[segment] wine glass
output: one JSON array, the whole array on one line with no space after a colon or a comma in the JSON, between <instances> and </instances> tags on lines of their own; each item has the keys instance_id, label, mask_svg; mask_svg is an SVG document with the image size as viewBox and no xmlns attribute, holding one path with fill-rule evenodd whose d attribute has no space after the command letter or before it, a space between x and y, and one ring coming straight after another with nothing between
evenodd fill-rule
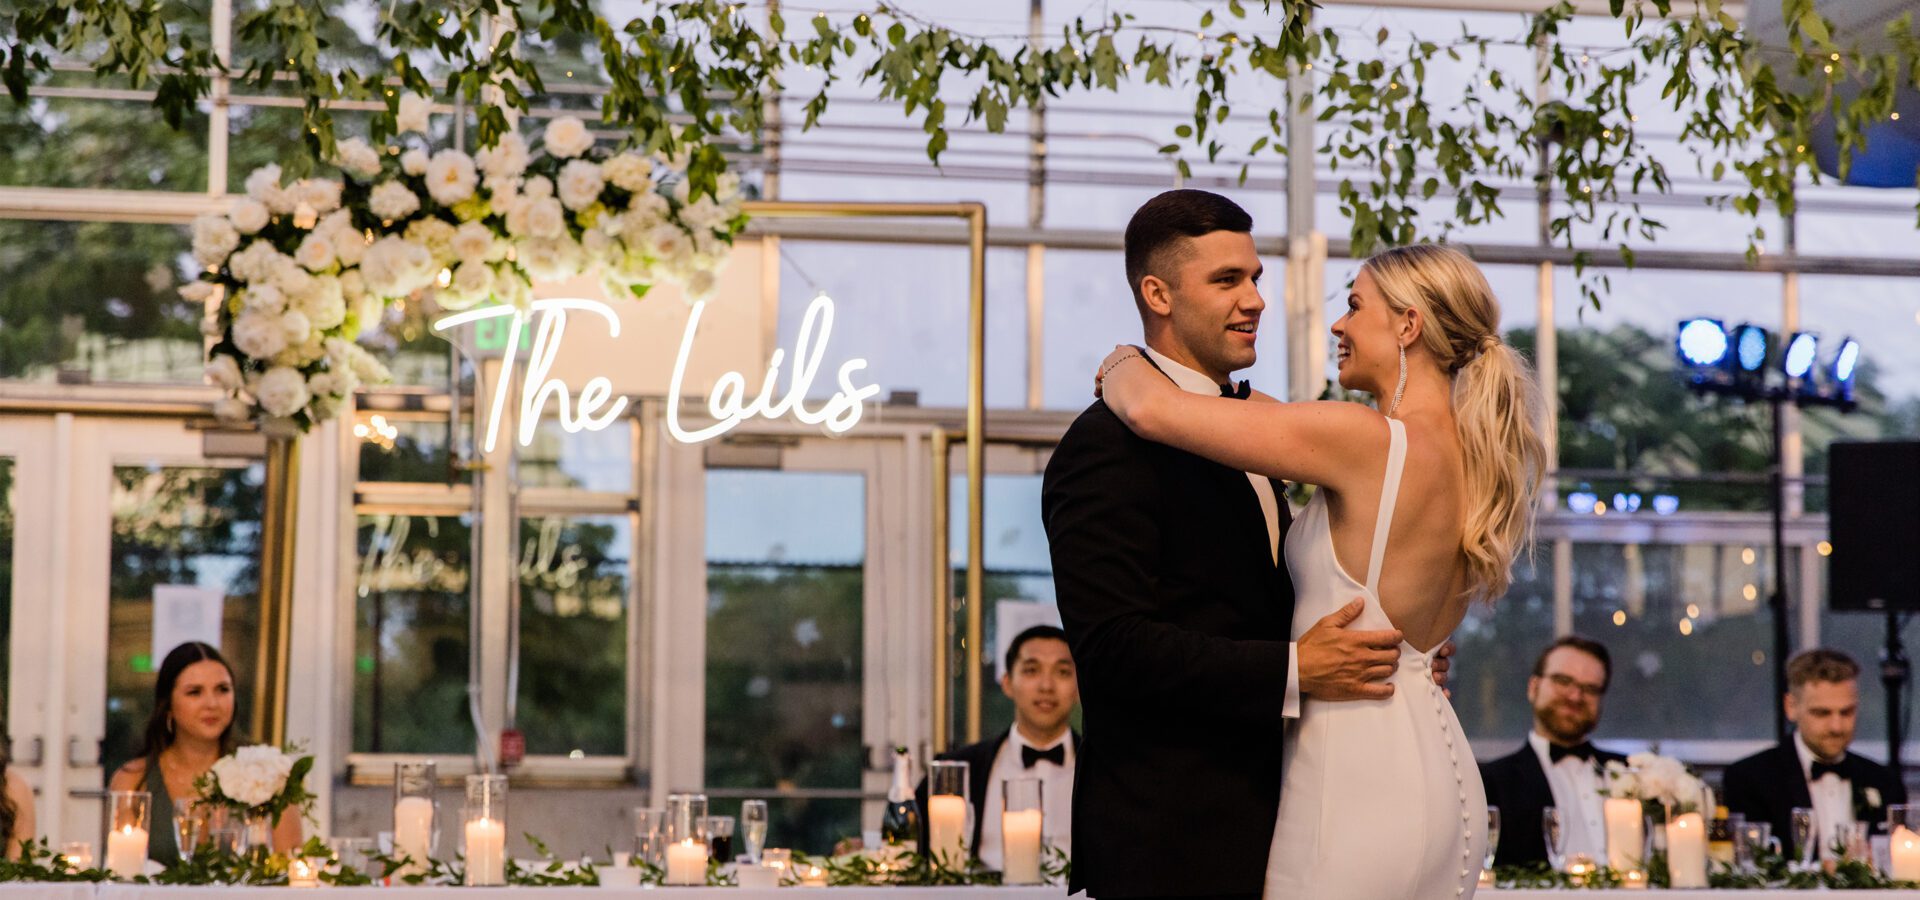
<instances>
[{"instance_id":1,"label":"wine glass","mask_svg":"<svg viewBox=\"0 0 1920 900\"><path fill-rule=\"evenodd\" d=\"M740 815L740 823L744 838L746 854L754 864L759 865L769 826L769 813L767 801L761 800L747 800L742 803Z\"/></svg>"},{"instance_id":2,"label":"wine glass","mask_svg":"<svg viewBox=\"0 0 1920 900\"><path fill-rule=\"evenodd\" d=\"M1791 813L1791 825L1793 833L1794 851L1799 862L1804 866L1810 865L1820 855L1816 840L1815 809L1808 807L1795 807Z\"/></svg>"},{"instance_id":3,"label":"wine glass","mask_svg":"<svg viewBox=\"0 0 1920 900\"><path fill-rule=\"evenodd\" d=\"M1557 807L1544 807L1542 814L1543 836L1549 863L1553 870L1560 871L1564 868L1568 850L1568 831Z\"/></svg>"}]
</instances>

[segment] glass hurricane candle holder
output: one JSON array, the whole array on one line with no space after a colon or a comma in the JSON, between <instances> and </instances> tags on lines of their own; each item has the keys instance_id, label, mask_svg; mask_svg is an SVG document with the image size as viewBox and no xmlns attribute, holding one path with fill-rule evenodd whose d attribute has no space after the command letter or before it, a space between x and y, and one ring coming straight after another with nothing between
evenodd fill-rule
<instances>
[{"instance_id":1,"label":"glass hurricane candle holder","mask_svg":"<svg viewBox=\"0 0 1920 900\"><path fill-rule=\"evenodd\" d=\"M1044 820L1042 784L1039 778L1015 778L1003 782L1003 809L1001 826L1004 852L1003 879L1005 884L1029 885L1042 883L1041 862Z\"/></svg>"},{"instance_id":2,"label":"glass hurricane candle holder","mask_svg":"<svg viewBox=\"0 0 1920 900\"><path fill-rule=\"evenodd\" d=\"M145 791L109 791L108 798L110 812L106 852L106 868L117 877L129 879L143 874L148 852L151 806L151 795Z\"/></svg>"},{"instance_id":3,"label":"glass hurricane candle holder","mask_svg":"<svg viewBox=\"0 0 1920 900\"><path fill-rule=\"evenodd\" d=\"M928 766L928 801L927 818L929 838L928 848L935 866L958 870L966 868L967 858L966 836L970 834L969 777L969 764L963 761L938 760Z\"/></svg>"},{"instance_id":4,"label":"glass hurricane candle holder","mask_svg":"<svg viewBox=\"0 0 1920 900\"><path fill-rule=\"evenodd\" d=\"M396 763L394 769L392 850L395 857L411 858L410 862L399 871L401 875L425 872L435 844L436 815L435 792L437 777L436 765L432 762Z\"/></svg>"},{"instance_id":5,"label":"glass hurricane candle holder","mask_svg":"<svg viewBox=\"0 0 1920 900\"><path fill-rule=\"evenodd\" d=\"M463 834L464 842L465 882L468 886L497 886L505 884L505 845L507 813L507 777L503 775L476 774L467 776Z\"/></svg>"},{"instance_id":6,"label":"glass hurricane candle holder","mask_svg":"<svg viewBox=\"0 0 1920 900\"><path fill-rule=\"evenodd\" d=\"M705 885L708 854L707 836L705 831L708 801L704 794L669 794L666 807L665 852L666 869L664 883L670 885Z\"/></svg>"},{"instance_id":7,"label":"glass hurricane candle holder","mask_svg":"<svg viewBox=\"0 0 1920 900\"><path fill-rule=\"evenodd\" d=\"M94 864L93 850L92 843L85 841L76 841L62 844L60 850L60 859L70 871L80 871L92 868Z\"/></svg>"}]
</instances>

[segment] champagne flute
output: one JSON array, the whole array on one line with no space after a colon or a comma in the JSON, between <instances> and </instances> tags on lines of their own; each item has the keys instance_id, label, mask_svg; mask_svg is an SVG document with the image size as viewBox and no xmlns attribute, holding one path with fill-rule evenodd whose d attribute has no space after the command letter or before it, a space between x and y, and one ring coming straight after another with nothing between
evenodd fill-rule
<instances>
[{"instance_id":1,"label":"champagne flute","mask_svg":"<svg viewBox=\"0 0 1920 900\"><path fill-rule=\"evenodd\" d=\"M1564 871L1567 854L1568 831L1557 808L1549 806L1542 810L1542 822L1544 843L1550 865L1554 871Z\"/></svg>"},{"instance_id":2,"label":"champagne flute","mask_svg":"<svg viewBox=\"0 0 1920 900\"><path fill-rule=\"evenodd\" d=\"M1791 826L1793 831L1794 849L1797 858L1802 865L1810 865L1819 856L1819 849L1817 845L1814 809L1809 807L1795 807L1791 814Z\"/></svg>"},{"instance_id":3,"label":"champagne flute","mask_svg":"<svg viewBox=\"0 0 1920 900\"><path fill-rule=\"evenodd\" d=\"M746 852L751 861L756 865L760 863L769 825L769 813L767 801L762 800L747 800L742 803L740 816Z\"/></svg>"}]
</instances>

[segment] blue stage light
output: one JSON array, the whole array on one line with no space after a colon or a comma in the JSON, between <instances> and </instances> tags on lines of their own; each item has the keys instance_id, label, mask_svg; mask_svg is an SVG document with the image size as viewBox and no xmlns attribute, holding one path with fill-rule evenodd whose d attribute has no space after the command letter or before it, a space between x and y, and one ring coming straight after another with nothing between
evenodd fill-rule
<instances>
[{"instance_id":1,"label":"blue stage light","mask_svg":"<svg viewBox=\"0 0 1920 900\"><path fill-rule=\"evenodd\" d=\"M1741 371L1748 373L1757 373L1765 366L1770 347L1770 335L1766 329L1757 325L1743 324L1733 330L1733 344L1737 363Z\"/></svg>"},{"instance_id":2,"label":"blue stage light","mask_svg":"<svg viewBox=\"0 0 1920 900\"><path fill-rule=\"evenodd\" d=\"M1674 514L1678 510L1680 503L1678 496L1660 494L1653 497L1653 507L1657 515L1665 516Z\"/></svg>"},{"instance_id":3,"label":"blue stage light","mask_svg":"<svg viewBox=\"0 0 1920 900\"><path fill-rule=\"evenodd\" d=\"M1677 348L1682 361L1691 367L1702 368L1716 366L1725 361L1729 348L1729 339L1724 325L1718 320L1701 318L1681 321L1678 335Z\"/></svg>"},{"instance_id":4,"label":"blue stage light","mask_svg":"<svg viewBox=\"0 0 1920 900\"><path fill-rule=\"evenodd\" d=\"M1789 379L1804 379L1811 373L1817 355L1818 347L1817 335L1810 332L1797 332L1788 345L1782 361L1782 370Z\"/></svg>"}]
</instances>

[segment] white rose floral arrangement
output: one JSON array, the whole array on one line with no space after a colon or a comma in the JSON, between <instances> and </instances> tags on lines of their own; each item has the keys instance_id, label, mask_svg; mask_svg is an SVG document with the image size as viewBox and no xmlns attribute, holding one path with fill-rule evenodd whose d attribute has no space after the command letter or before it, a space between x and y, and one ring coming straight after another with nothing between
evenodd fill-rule
<instances>
[{"instance_id":1,"label":"white rose floral arrangement","mask_svg":"<svg viewBox=\"0 0 1920 900\"><path fill-rule=\"evenodd\" d=\"M515 131L475 154L392 145L383 152L357 137L338 142L332 162L343 174L339 180L313 177L286 183L277 164L255 169L225 215L204 215L193 222L192 253L205 271L181 295L207 307L201 330L214 341L204 374L227 394L214 410L226 422L257 420L276 433L294 434L333 417L358 385L388 381L388 369L355 341L381 318L387 305L409 297L430 297L441 310L460 310L490 299L522 307L531 301L531 283L597 274L608 296L639 299L656 283L678 284L691 302L711 295L735 237L746 226L738 177L723 174L712 191L694 196L683 159L633 151L605 152L580 118L560 117L546 125L537 150ZM401 133L427 131L430 101L425 97L405 96L398 102Z\"/></svg>"},{"instance_id":2,"label":"white rose floral arrangement","mask_svg":"<svg viewBox=\"0 0 1920 900\"><path fill-rule=\"evenodd\" d=\"M1674 758L1650 753L1632 754L1625 763L1610 760L1604 768L1602 794L1610 798L1638 800L1663 806L1673 815L1700 810L1706 790L1706 783L1689 771L1685 764Z\"/></svg>"},{"instance_id":3,"label":"white rose floral arrangement","mask_svg":"<svg viewBox=\"0 0 1920 900\"><path fill-rule=\"evenodd\" d=\"M245 815L266 817L270 823L289 809L298 809L304 817L316 798L306 787L305 778L315 762L313 756L286 751L269 745L253 745L240 748L232 754L221 758L195 782L203 800L228 807Z\"/></svg>"}]
</instances>

